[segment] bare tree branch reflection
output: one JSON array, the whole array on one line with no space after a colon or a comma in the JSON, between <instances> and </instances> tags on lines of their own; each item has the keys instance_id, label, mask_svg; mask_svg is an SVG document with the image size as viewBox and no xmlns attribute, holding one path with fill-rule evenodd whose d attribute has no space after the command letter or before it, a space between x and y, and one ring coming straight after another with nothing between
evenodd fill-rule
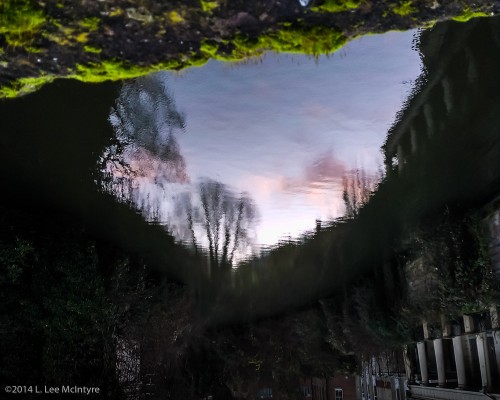
<instances>
[{"instance_id":1,"label":"bare tree branch reflection","mask_svg":"<svg viewBox=\"0 0 500 400\"><path fill-rule=\"evenodd\" d=\"M221 182L209 179L202 179L196 187L196 194L194 198L190 193L184 193L178 197L175 212L176 217L185 228L178 228L181 237L192 245L197 252L203 242L207 244L210 268L223 269L231 268L239 251L243 250L245 246L251 243L253 228L257 218L257 208L250 196L246 193L237 194Z\"/></svg>"},{"instance_id":2,"label":"bare tree branch reflection","mask_svg":"<svg viewBox=\"0 0 500 400\"><path fill-rule=\"evenodd\" d=\"M347 173L342 177L343 191L342 196L345 207L345 217L352 218L357 216L360 210L369 200L371 195L376 190L378 185L381 180L381 174L373 175L369 175L362 169L355 169Z\"/></svg>"}]
</instances>

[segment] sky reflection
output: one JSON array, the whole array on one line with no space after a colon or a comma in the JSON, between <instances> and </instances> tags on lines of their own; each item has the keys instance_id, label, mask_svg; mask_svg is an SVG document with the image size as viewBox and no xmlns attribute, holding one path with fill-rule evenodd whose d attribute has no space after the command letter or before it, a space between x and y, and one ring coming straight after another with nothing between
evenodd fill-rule
<instances>
[{"instance_id":1,"label":"sky reflection","mask_svg":"<svg viewBox=\"0 0 500 400\"><path fill-rule=\"evenodd\" d=\"M176 136L180 153L185 161L187 175L194 186L202 177L221 182L237 193L248 192L256 204L260 218L255 231L255 243L267 246L289 236L294 237L305 231L314 229L316 219L327 220L341 216L345 211L342 199L342 177L354 168L364 169L367 174L376 174L381 164L380 149L387 131L421 70L419 54L411 48L416 31L409 31L364 37L350 43L335 55L314 60L304 56L268 54L259 62L236 66L214 61L201 68L192 68L180 74L164 73L155 77L165 83L175 100L177 107L186 117L186 132ZM181 191L189 190L187 185L155 185L153 180L142 179L142 192L160 199L164 216L172 213L172 198Z\"/></svg>"}]
</instances>

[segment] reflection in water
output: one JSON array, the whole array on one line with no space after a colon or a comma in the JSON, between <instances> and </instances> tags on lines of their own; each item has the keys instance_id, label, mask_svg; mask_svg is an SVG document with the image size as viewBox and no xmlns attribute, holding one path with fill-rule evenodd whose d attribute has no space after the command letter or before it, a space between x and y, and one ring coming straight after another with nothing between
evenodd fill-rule
<instances>
[{"instance_id":1,"label":"reflection in water","mask_svg":"<svg viewBox=\"0 0 500 400\"><path fill-rule=\"evenodd\" d=\"M185 131L185 117L177 110L174 100L167 87L165 74L159 73L124 85L109 118L115 132L114 143L105 150L102 157L107 177L105 188L122 200L139 208L148 220L156 222L167 221L165 228L174 234L178 240L192 246L197 254L199 250L208 249L210 269L229 268L235 259L246 253L246 248L251 242L251 233L256 217L256 207L248 194L235 195L227 185L210 179L200 179L197 184L191 184L176 136L178 131Z\"/></svg>"},{"instance_id":2,"label":"reflection in water","mask_svg":"<svg viewBox=\"0 0 500 400\"><path fill-rule=\"evenodd\" d=\"M370 176L363 170L355 170L343 176L343 191L342 196L345 207L345 216L348 218L352 218L357 216L360 210L369 200L371 196L376 190L378 185L382 179L381 176Z\"/></svg>"},{"instance_id":3,"label":"reflection in water","mask_svg":"<svg viewBox=\"0 0 500 400\"><path fill-rule=\"evenodd\" d=\"M196 185L195 193L186 192L177 197L175 208L175 220L169 225L171 229L176 229L177 236L191 244L196 251L200 245L209 250L209 266L212 270L229 268L233 265L233 261L241 252L245 254L244 248L251 244L253 226L257 216L257 209L250 196L244 193L237 195L222 183L208 179L203 179Z\"/></svg>"},{"instance_id":4,"label":"reflection in water","mask_svg":"<svg viewBox=\"0 0 500 400\"><path fill-rule=\"evenodd\" d=\"M454 23L442 24L422 34L420 50L426 68L389 134L384 150L386 174L367 204L359 208L368 196L368 187L375 187L377 181L360 172L344 179L344 198L349 213L357 218L320 225L300 242L282 241L279 246L242 265L234 280L237 291L226 295L250 315L269 312L269 305L281 309L323 296L332 298L328 312L332 314L332 321L341 321L350 332L356 332L351 344L356 349L364 343L373 349L385 342L395 344L410 338L421 319L437 320L440 313L457 319L464 313L482 311L494 299L498 290L498 280L493 279L495 267L499 271L497 257L493 251L493 265L488 259L488 240L483 225L497 212L498 202L488 203L497 196L500 182L500 144L498 132L499 83L497 69L500 53L497 39L500 19L474 21L465 26ZM234 318L234 309L220 307L220 318Z\"/></svg>"},{"instance_id":5,"label":"reflection in water","mask_svg":"<svg viewBox=\"0 0 500 400\"><path fill-rule=\"evenodd\" d=\"M0 104L2 126L0 172L6 190L1 199L0 267L1 303L7 310L7 329L0 329L1 345L22 356L8 361L0 372L16 371L27 381L37 381L25 364L39 365L46 380L92 376L98 383L105 368L95 367L97 359L112 371L110 381L116 385L115 366L120 380L129 380L131 393L146 381L158 398L202 398L219 392L223 398L273 393L296 393L300 376L304 394L313 386L311 377L350 373L357 367L351 353L363 353L364 393L373 396L388 388L375 361L383 360L408 377L412 390L426 396L447 392L447 376L465 387L498 391L500 348L490 327L498 330L499 257L500 105L500 19L475 20L465 25L455 23L439 24L422 34L419 46L425 70L388 135L384 148L385 174L376 174L376 161L365 167L359 157L347 158L353 135L332 138L332 131L320 129L323 123L353 134L359 126L359 108L342 119L319 121L323 115L342 114L338 97L333 108L325 96L303 95L309 104L299 104L310 120L274 108L264 119L238 119L263 105L247 99L245 106L223 107L216 91L226 89L223 83L204 91L197 85L191 110L212 110L213 118L198 118L189 110L189 122L175 104L186 104L166 88L166 73L125 83L117 99L114 85L86 86L77 82L56 82L29 96ZM291 237L248 258L239 257L255 240L258 217L277 225L301 216L316 227L297 240ZM317 202L316 190L333 195L349 217L326 222L302 203L296 209L291 207L298 195ZM229 76L239 96L257 80L259 96L274 99L277 89L258 77L253 81ZM468 357L446 365L436 348L451 357L463 342ZM298 313L246 326L258 318L305 306L312 305ZM294 86L324 88L310 77ZM158 223L147 225L137 213L137 207ZM399 358L399 345L419 341ZM363 144L374 132L362 128L359 134ZM362 91L353 91L356 105L367 95ZM165 279L174 273L188 288ZM246 324L233 329L219 326L242 321ZM413 385L438 381L443 388ZM171 234L190 245L190 249L176 244ZM385 356L369 357L391 345ZM265 202L276 196L282 200L273 206ZM114 363L111 367L103 361L103 352ZM386 130L368 118L382 135ZM251 165L257 172L240 175ZM459 373L462 364L473 373ZM242 156L232 164L230 154ZM403 396L400 385L391 387ZM325 85L330 93L338 85ZM119 203L108 192L119 194ZM206 332L205 326L221 328ZM341 59L330 65L342 66Z\"/></svg>"},{"instance_id":6,"label":"reflection in water","mask_svg":"<svg viewBox=\"0 0 500 400\"><path fill-rule=\"evenodd\" d=\"M238 260L271 247L285 238L297 239L304 232L314 229L318 221L326 222L360 207L374 189L377 166L380 162L380 148L385 130L398 107L401 94L408 90L401 84L414 78L419 69L417 53L410 49L413 32L398 35L391 34L359 40L350 44L343 57L331 59L321 58L318 65L302 57L296 57L295 64L271 54L260 65L242 66L232 70L219 63L211 63L202 69L189 70L179 78L167 73L155 74L124 86L117 106L110 119L117 130L117 137L136 140L138 148L128 153L128 165L135 170L142 169L142 179L134 178L135 204L152 203L156 219L166 224L179 240L186 240L186 234L173 228L177 224L175 206L181 193L188 191L196 198L197 185L159 171L162 162L154 164L141 143L146 140L174 140L176 152L168 154L173 160L162 160L182 167L182 176L194 182L206 178L223 183L236 193L249 193L259 210L260 219L255 225L254 247L239 248ZM159 129L167 130L180 119L172 117L172 113L161 111L163 101L172 112L174 90L177 104L188 110L185 135L158 134ZM379 54L382 42L384 55ZM136 107L138 122L134 121ZM383 57L392 59L389 64Z\"/></svg>"},{"instance_id":7,"label":"reflection in water","mask_svg":"<svg viewBox=\"0 0 500 400\"><path fill-rule=\"evenodd\" d=\"M140 192L140 182L157 185L161 187L168 183L188 183L189 179L184 158L180 153L179 145L176 136L179 132L183 132L185 128L185 116L177 110L175 102L163 79L161 73L152 77L139 78L131 83L124 84L114 107L111 111L109 120L115 131L114 143L107 148L102 156L109 182L108 190L117 194L121 193L124 198L139 204L144 201Z\"/></svg>"}]
</instances>

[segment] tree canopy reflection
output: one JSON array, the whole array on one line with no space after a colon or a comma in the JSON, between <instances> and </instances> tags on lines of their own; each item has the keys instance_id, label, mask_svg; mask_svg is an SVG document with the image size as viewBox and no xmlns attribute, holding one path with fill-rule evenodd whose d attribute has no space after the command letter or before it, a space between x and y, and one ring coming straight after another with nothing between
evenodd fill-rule
<instances>
[{"instance_id":1,"label":"tree canopy reflection","mask_svg":"<svg viewBox=\"0 0 500 400\"><path fill-rule=\"evenodd\" d=\"M195 186L194 193L186 192L178 196L175 207L178 227L184 225L184 229L180 228L181 236L197 250L201 244L207 243L209 254L209 264L212 269L225 269L230 268L239 252L245 253L245 247L251 244L253 229L258 214L256 205L248 193L237 194L226 185L222 183L205 177Z\"/></svg>"},{"instance_id":2,"label":"tree canopy reflection","mask_svg":"<svg viewBox=\"0 0 500 400\"><path fill-rule=\"evenodd\" d=\"M167 86L164 74L160 73L149 76L139 78L130 83L124 84L115 105L110 112L109 120L115 132L114 142L108 147L102 157L104 166L108 177L108 189L117 193L123 193L124 197L134 198L133 190L138 188L138 180L144 180L162 186L167 183L189 183L189 177L186 171L186 164L180 150L176 135L185 131L185 115L178 110L174 99Z\"/></svg>"}]
</instances>

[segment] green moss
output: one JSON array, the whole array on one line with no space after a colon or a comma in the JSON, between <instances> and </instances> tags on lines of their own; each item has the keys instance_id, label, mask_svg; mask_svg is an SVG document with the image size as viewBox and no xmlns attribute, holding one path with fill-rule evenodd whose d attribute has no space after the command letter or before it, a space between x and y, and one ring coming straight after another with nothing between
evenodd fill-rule
<instances>
[{"instance_id":1,"label":"green moss","mask_svg":"<svg viewBox=\"0 0 500 400\"><path fill-rule=\"evenodd\" d=\"M243 36L237 36L232 41L233 50L228 53L221 52L219 47L216 43L210 42L204 42L200 49L206 55L213 58L226 61L238 61L247 58L260 56L267 51L272 51L290 53L297 53L318 56L321 54L329 54L341 48L347 41L346 37L339 31L333 28L322 26L307 27L302 25L287 25L278 30L265 33L257 38L250 38Z\"/></svg>"},{"instance_id":2,"label":"green moss","mask_svg":"<svg viewBox=\"0 0 500 400\"><path fill-rule=\"evenodd\" d=\"M102 52L102 49L89 45L85 45L83 50L89 53L93 53L98 54Z\"/></svg>"},{"instance_id":3,"label":"green moss","mask_svg":"<svg viewBox=\"0 0 500 400\"><path fill-rule=\"evenodd\" d=\"M204 40L201 45L200 47L200 51L208 56L212 58L217 58L217 54L219 46L215 43L216 42Z\"/></svg>"},{"instance_id":4,"label":"green moss","mask_svg":"<svg viewBox=\"0 0 500 400\"><path fill-rule=\"evenodd\" d=\"M77 65L77 70L73 73L63 78L74 79L89 83L98 83L110 80L115 81L136 78L153 72L157 72L163 70L178 70L192 66L199 66L205 64L209 57L201 55L194 55L190 58L186 57L182 60L174 60L157 64L150 66L138 66L117 60L108 60L97 63L91 63L83 65ZM0 87L0 98L15 98L36 91L44 85L51 82L57 78L56 76L46 75L41 77L21 78L15 81L8 86ZM101 50L85 45L84 50L92 52L96 52Z\"/></svg>"},{"instance_id":5,"label":"green moss","mask_svg":"<svg viewBox=\"0 0 500 400\"><path fill-rule=\"evenodd\" d=\"M406 0L408 1L403 1L399 3L399 4L392 7L392 12L398 15L403 16L407 16L417 11L413 5L412 4L412 0Z\"/></svg>"},{"instance_id":6,"label":"green moss","mask_svg":"<svg viewBox=\"0 0 500 400\"><path fill-rule=\"evenodd\" d=\"M111 80L115 81L134 78L162 70L177 70L191 65L193 65L186 60L182 61L174 60L150 66L140 66L131 64L117 60L106 60L99 63L91 63L84 65L77 65L77 72L67 78L73 78L84 82L95 83Z\"/></svg>"},{"instance_id":7,"label":"green moss","mask_svg":"<svg viewBox=\"0 0 500 400\"><path fill-rule=\"evenodd\" d=\"M351 10L358 8L362 1L363 0L325 0L324 2L317 6L310 8L314 11L327 12L341 12Z\"/></svg>"},{"instance_id":8,"label":"green moss","mask_svg":"<svg viewBox=\"0 0 500 400\"><path fill-rule=\"evenodd\" d=\"M460 22L466 22L473 18L480 17L486 17L490 16L486 13L482 12L475 12L471 10L472 9L465 7L461 15L451 18L455 21Z\"/></svg>"},{"instance_id":9,"label":"green moss","mask_svg":"<svg viewBox=\"0 0 500 400\"><path fill-rule=\"evenodd\" d=\"M134 78L146 74L149 70L149 69L133 65L128 65L120 61L114 60L107 61L104 61L100 63L92 63L84 65L77 65L77 73L70 77L86 82L94 83L101 82L108 80L117 80Z\"/></svg>"},{"instance_id":10,"label":"green moss","mask_svg":"<svg viewBox=\"0 0 500 400\"><path fill-rule=\"evenodd\" d=\"M109 13L109 17L116 17L124 14L124 12L123 10L119 8L115 8Z\"/></svg>"},{"instance_id":11,"label":"green moss","mask_svg":"<svg viewBox=\"0 0 500 400\"><path fill-rule=\"evenodd\" d=\"M153 72L164 70L179 70L186 67L203 65L211 58L229 61L238 61L250 57L258 56L267 51L272 51L294 53L302 53L315 56L334 52L346 43L347 39L342 33L332 28L324 26L307 27L302 25L286 25L275 31L270 31L254 39L242 36L238 36L231 41L219 43L212 41L203 42L199 51L184 55L178 59L147 66L135 65L120 60L107 60L95 63L77 65L76 71L64 78L73 78L84 82L95 83L110 80L121 80L135 78ZM55 76L44 76L37 78L22 78L16 81L9 86L0 89L0 97L14 97L28 93L55 79ZM101 49L86 44L83 48L88 53L100 53ZM227 51L221 51L221 47L227 48ZM77 40L74 36L71 40Z\"/></svg>"},{"instance_id":12,"label":"green moss","mask_svg":"<svg viewBox=\"0 0 500 400\"><path fill-rule=\"evenodd\" d=\"M90 17L92 18L87 18L79 22L79 25L89 31L94 31L98 30L100 22L100 19L96 17Z\"/></svg>"},{"instance_id":13,"label":"green moss","mask_svg":"<svg viewBox=\"0 0 500 400\"><path fill-rule=\"evenodd\" d=\"M55 25L59 28L57 32L51 33L46 33L42 34L48 39L56 43L61 46L66 46L71 44L73 37L74 30L75 29L66 27L60 26L57 24Z\"/></svg>"},{"instance_id":14,"label":"green moss","mask_svg":"<svg viewBox=\"0 0 500 400\"><path fill-rule=\"evenodd\" d=\"M230 61L238 61L249 57L258 56L267 51L272 51L294 53L302 53L314 56L334 52L348 41L340 31L324 26L315 26L311 27L288 25L277 31L270 31L255 39L239 36L230 42L220 44L212 41L203 42L199 51L183 56L179 59L148 66L133 65L119 60L106 60L101 62L78 65L76 71L65 77L76 79L84 82L95 83L111 80L121 80L135 78L153 72L164 70L179 70L187 67L204 65L209 58ZM50 82L56 78L55 76L44 76L36 78L21 78L7 87L0 88L0 98L11 98L26 94L36 90L46 83ZM83 48L88 53L100 53L101 49L86 44ZM226 46L229 50L225 53L219 50L222 45ZM74 38L70 40L78 40Z\"/></svg>"},{"instance_id":15,"label":"green moss","mask_svg":"<svg viewBox=\"0 0 500 400\"><path fill-rule=\"evenodd\" d=\"M346 38L342 33L334 29L325 26L303 27L297 27L291 26L259 37L258 44L258 48L267 49L280 52L297 53L302 53L316 56L322 54L327 54L336 51L346 43Z\"/></svg>"},{"instance_id":16,"label":"green moss","mask_svg":"<svg viewBox=\"0 0 500 400\"><path fill-rule=\"evenodd\" d=\"M180 13L176 11L172 11L168 13L168 19L170 23L175 24L181 23L184 22L184 19Z\"/></svg>"},{"instance_id":17,"label":"green moss","mask_svg":"<svg viewBox=\"0 0 500 400\"><path fill-rule=\"evenodd\" d=\"M88 40L88 34L87 32L83 32L79 34L74 38L78 43L86 43Z\"/></svg>"},{"instance_id":18,"label":"green moss","mask_svg":"<svg viewBox=\"0 0 500 400\"><path fill-rule=\"evenodd\" d=\"M35 35L46 21L46 19L42 11L30 0L0 0L0 35L3 35L8 45L16 47L22 47L30 45Z\"/></svg>"},{"instance_id":19,"label":"green moss","mask_svg":"<svg viewBox=\"0 0 500 400\"><path fill-rule=\"evenodd\" d=\"M0 98L13 98L27 94L35 91L39 89L44 85L53 81L55 78L55 76L47 76L25 78L21 78L16 81L10 86L0 87Z\"/></svg>"},{"instance_id":20,"label":"green moss","mask_svg":"<svg viewBox=\"0 0 500 400\"><path fill-rule=\"evenodd\" d=\"M210 1L200 0L200 4L203 11L206 12L210 13L211 12L220 5L218 3L217 1Z\"/></svg>"}]
</instances>

